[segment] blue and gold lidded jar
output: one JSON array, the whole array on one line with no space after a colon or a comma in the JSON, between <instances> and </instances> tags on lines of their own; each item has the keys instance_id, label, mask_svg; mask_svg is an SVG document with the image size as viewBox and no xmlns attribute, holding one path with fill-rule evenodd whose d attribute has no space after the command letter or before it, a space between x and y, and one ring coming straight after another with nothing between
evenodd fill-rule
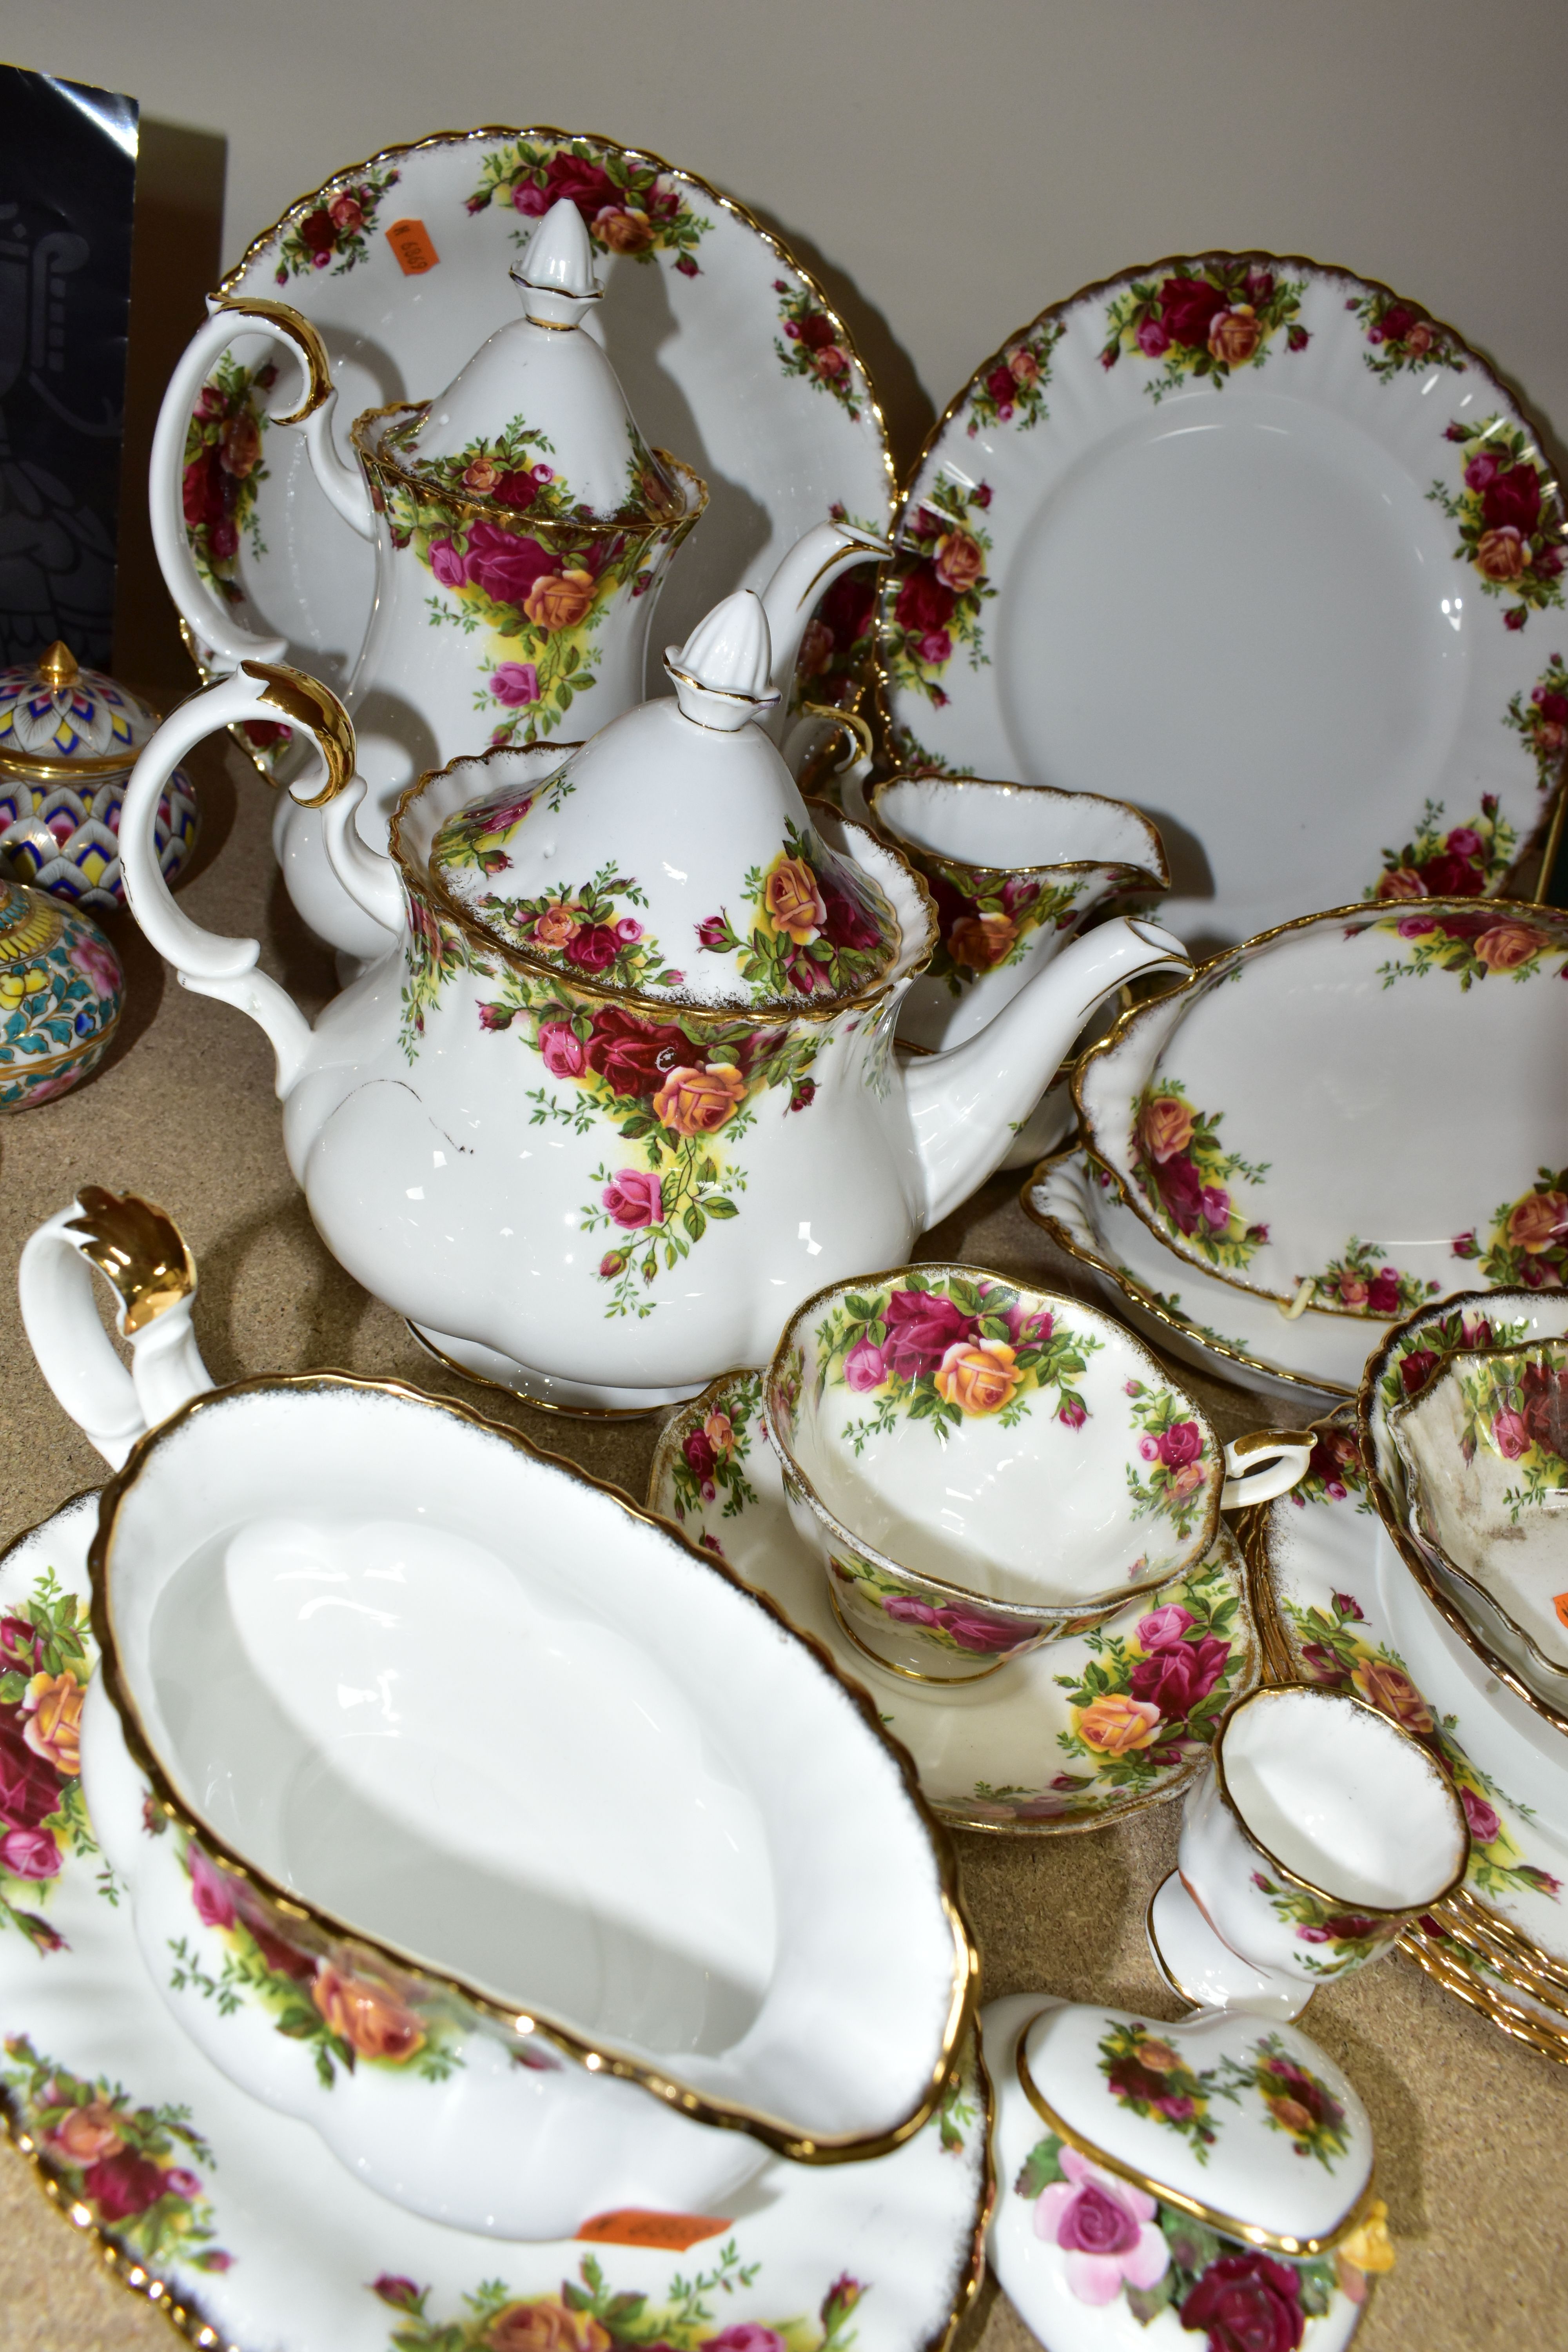
<instances>
[{"instance_id":1,"label":"blue and gold lidded jar","mask_svg":"<svg viewBox=\"0 0 1568 2352\"><path fill-rule=\"evenodd\" d=\"M124 903L118 836L123 793L135 761L158 727L159 713L105 673L81 668L63 642L56 641L37 663L0 669L0 853L13 875L76 907L112 912ZM197 836L197 807L188 778L176 770L160 803L154 838L163 874L172 885L186 864Z\"/></svg>"},{"instance_id":2,"label":"blue and gold lidded jar","mask_svg":"<svg viewBox=\"0 0 1568 2352\"><path fill-rule=\"evenodd\" d=\"M123 992L122 971L112 948L90 918L64 906L42 891L0 877L0 1114L28 1108L68 1091L93 1070L106 1053L120 1019Z\"/></svg>"}]
</instances>

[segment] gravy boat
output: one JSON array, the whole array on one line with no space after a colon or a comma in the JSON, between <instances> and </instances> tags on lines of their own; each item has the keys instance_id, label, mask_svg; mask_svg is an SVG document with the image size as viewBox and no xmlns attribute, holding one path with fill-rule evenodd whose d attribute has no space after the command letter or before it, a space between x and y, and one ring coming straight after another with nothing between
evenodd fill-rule
<instances>
[{"instance_id":1,"label":"gravy boat","mask_svg":"<svg viewBox=\"0 0 1568 2352\"><path fill-rule=\"evenodd\" d=\"M190 1332L195 1271L174 1225L148 1204L91 1188L28 1241L19 1274L25 1322L49 1385L113 1465L91 1554L94 1625L104 1659L81 1722L82 1778L96 1832L128 1895L146 1969L177 2023L243 2089L310 2123L358 2178L401 2205L459 2227L514 2238L569 2238L596 2214L630 2209L713 2214L769 2152L816 2164L879 2155L916 2131L945 2091L969 2013L977 1963L956 1902L952 1855L871 1706L776 1610L658 1518L497 1423L403 1385L317 1371L212 1387ZM93 1311L89 1263L113 1282L134 1365L123 1370Z\"/></svg>"}]
</instances>

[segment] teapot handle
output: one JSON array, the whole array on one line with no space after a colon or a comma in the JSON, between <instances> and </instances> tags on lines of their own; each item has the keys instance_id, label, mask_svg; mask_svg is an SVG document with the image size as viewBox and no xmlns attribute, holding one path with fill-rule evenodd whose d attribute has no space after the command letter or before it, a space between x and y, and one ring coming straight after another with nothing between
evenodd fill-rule
<instances>
[{"instance_id":1,"label":"teapot handle","mask_svg":"<svg viewBox=\"0 0 1568 2352\"><path fill-rule=\"evenodd\" d=\"M1221 1496L1221 1508L1227 1510L1271 1502L1292 1489L1305 1474L1316 1442L1311 1432L1265 1430L1231 1441L1224 1449L1226 1475Z\"/></svg>"},{"instance_id":2,"label":"teapot handle","mask_svg":"<svg viewBox=\"0 0 1568 2352\"><path fill-rule=\"evenodd\" d=\"M279 982L257 969L260 943L211 933L195 923L173 898L159 864L153 832L161 796L174 768L205 738L244 719L283 720L311 736L319 758L288 786L294 800L306 808L339 803L326 821L327 845L341 877L376 920L402 934L401 898L393 866L356 840L361 857L351 866L347 844L335 844L332 835L350 827L365 786L354 774L356 746L352 722L331 690L295 668L246 662L236 674L193 696L172 714L141 753L125 791L119 838L126 898L140 929L161 955L175 967L183 987L234 1004L258 1023L275 1048L279 1097L286 1097L304 1068L312 1035L308 1021Z\"/></svg>"},{"instance_id":3,"label":"teapot handle","mask_svg":"<svg viewBox=\"0 0 1568 2352\"><path fill-rule=\"evenodd\" d=\"M298 404L287 414L269 411L269 422L283 426L305 425L311 465L334 506L362 536L374 537L374 520L363 479L339 457L330 431L336 401L326 350L314 325L286 303L256 299L222 301L191 341L174 372L162 403L153 445L149 476L149 506L155 551L167 590L190 631L216 656L218 667L231 671L247 659L277 663L287 652L287 639L259 635L243 625L199 572L188 537L184 508L185 450L192 414L213 368L227 347L246 331L260 331L283 341L300 367Z\"/></svg>"},{"instance_id":4,"label":"teapot handle","mask_svg":"<svg viewBox=\"0 0 1568 2352\"><path fill-rule=\"evenodd\" d=\"M213 1388L191 1328L191 1310L197 1288L196 1268L180 1232L164 1212L132 1193L121 1197L99 1186L84 1186L73 1204L34 1231L21 1252L17 1280L22 1318L36 1360L55 1397L114 1470L121 1468L137 1439L194 1396ZM95 1266L117 1293L117 1328L133 1350L131 1370L121 1362L99 1318L91 1288Z\"/></svg>"}]
</instances>

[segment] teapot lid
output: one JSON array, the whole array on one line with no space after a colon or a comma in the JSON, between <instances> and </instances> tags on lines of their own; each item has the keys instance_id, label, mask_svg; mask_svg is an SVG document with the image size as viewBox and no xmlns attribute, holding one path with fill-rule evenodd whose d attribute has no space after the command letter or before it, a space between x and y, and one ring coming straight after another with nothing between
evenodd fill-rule
<instances>
[{"instance_id":1,"label":"teapot lid","mask_svg":"<svg viewBox=\"0 0 1568 2352\"><path fill-rule=\"evenodd\" d=\"M1313 2253L1355 2228L1371 2187L1373 2150L1371 2123L1353 2088L1324 2052L1292 2027L1244 2013L1211 2012L1167 2025L1094 2005L1051 2003L1018 2039L1016 2061L1019 2084L1056 2140L1227 2235L1242 2237L1289 2253Z\"/></svg>"},{"instance_id":2,"label":"teapot lid","mask_svg":"<svg viewBox=\"0 0 1568 2352\"><path fill-rule=\"evenodd\" d=\"M37 662L0 669L0 771L86 775L128 769L161 724L156 710L103 672L80 667L65 642L57 639Z\"/></svg>"},{"instance_id":3,"label":"teapot lid","mask_svg":"<svg viewBox=\"0 0 1568 2352\"><path fill-rule=\"evenodd\" d=\"M430 877L464 914L505 946L610 994L747 1012L825 1013L887 986L900 962L904 932L891 899L866 871L823 839L780 753L752 720L774 706L768 624L760 598L745 589L724 600L665 661L677 693L637 707L541 773L540 751L485 754L488 790L441 825L429 847Z\"/></svg>"},{"instance_id":4,"label":"teapot lid","mask_svg":"<svg viewBox=\"0 0 1568 2352\"><path fill-rule=\"evenodd\" d=\"M643 441L608 356L581 323L602 297L589 235L575 203L563 197L545 215L510 275L522 299L523 315L494 332L437 399L362 417L355 432L372 457L389 458L430 490L489 498L503 507L558 520L672 520L687 512L689 499L668 464Z\"/></svg>"}]
</instances>

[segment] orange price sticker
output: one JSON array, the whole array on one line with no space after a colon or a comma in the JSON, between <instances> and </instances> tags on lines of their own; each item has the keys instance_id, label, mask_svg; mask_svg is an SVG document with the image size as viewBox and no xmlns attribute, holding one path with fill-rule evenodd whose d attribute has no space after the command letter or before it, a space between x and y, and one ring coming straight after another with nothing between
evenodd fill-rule
<instances>
[{"instance_id":1,"label":"orange price sticker","mask_svg":"<svg viewBox=\"0 0 1568 2352\"><path fill-rule=\"evenodd\" d=\"M405 275L421 275L438 264L439 257L422 221L406 216L395 222L386 230L385 236Z\"/></svg>"},{"instance_id":2,"label":"orange price sticker","mask_svg":"<svg viewBox=\"0 0 1568 2352\"><path fill-rule=\"evenodd\" d=\"M1564 1626L1568 1628L1568 1591L1553 1597L1552 1606L1559 1620Z\"/></svg>"},{"instance_id":3,"label":"orange price sticker","mask_svg":"<svg viewBox=\"0 0 1568 2352\"><path fill-rule=\"evenodd\" d=\"M574 2234L579 2241L682 2252L732 2227L730 2220L636 2209L622 2209L600 2214L584 2222Z\"/></svg>"}]
</instances>

